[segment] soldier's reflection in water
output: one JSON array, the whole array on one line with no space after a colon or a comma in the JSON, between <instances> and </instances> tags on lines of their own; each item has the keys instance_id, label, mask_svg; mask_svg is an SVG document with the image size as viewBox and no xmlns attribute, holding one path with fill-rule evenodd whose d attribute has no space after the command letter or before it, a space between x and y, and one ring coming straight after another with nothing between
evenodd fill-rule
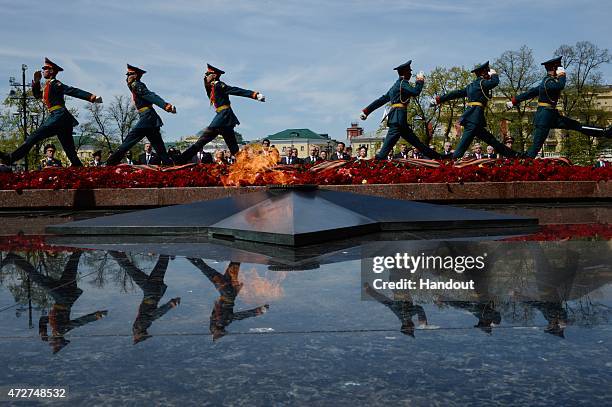
<instances>
[{"instance_id":1,"label":"soldier's reflection in water","mask_svg":"<svg viewBox=\"0 0 612 407\"><path fill-rule=\"evenodd\" d=\"M180 297L173 298L163 305L157 306L167 289L164 279L170 259L168 255L160 255L149 276L133 264L124 252L109 251L110 254L140 288L143 293L143 299L139 307L137 316L133 326L133 343L136 344L153 336L147 332L153 322L180 304Z\"/></svg>"},{"instance_id":2,"label":"soldier's reflection in water","mask_svg":"<svg viewBox=\"0 0 612 407\"><path fill-rule=\"evenodd\" d=\"M501 324L502 319L501 314L496 308L495 300L492 298L489 287L489 279L493 271L495 263L503 258L502 254L497 252L494 248L485 249L479 245L472 243L454 242L451 244L445 243L440 249L447 249L454 257L468 255L477 256L488 251L488 261L485 262L485 268L480 270L469 270L459 274L454 274L453 279L461 281L473 281L474 291L470 294L475 298L472 300L447 300L439 298L435 301L439 305L447 305L470 312L478 321L474 328L478 328L488 334L492 334L493 327Z\"/></svg>"},{"instance_id":3,"label":"soldier's reflection in water","mask_svg":"<svg viewBox=\"0 0 612 407\"><path fill-rule=\"evenodd\" d=\"M49 312L48 316L42 316L39 321L39 333L42 340L49 343L55 354L71 342L65 338L65 334L73 329L100 319L107 314L107 310L99 310L72 320L70 318L71 310L74 304L84 291L77 287L77 280L78 265L82 252L78 251L71 254L60 278L56 279L41 274L30 262L18 255L10 253L0 265L0 269L8 264L13 264L25 271L31 280L45 290L54 300L54 304ZM48 336L47 324L51 325L51 335Z\"/></svg>"},{"instance_id":4,"label":"soldier's reflection in water","mask_svg":"<svg viewBox=\"0 0 612 407\"><path fill-rule=\"evenodd\" d=\"M563 338L565 337L564 330L568 322L567 312L562 303L568 300L575 276L579 266L580 254L573 250L552 247L548 250L544 247L545 243L535 242L528 245L534 260L535 277L538 293L538 300L524 300L523 303L539 310L548 323L543 332ZM554 257L556 265L551 261Z\"/></svg>"},{"instance_id":5,"label":"soldier's reflection in water","mask_svg":"<svg viewBox=\"0 0 612 407\"><path fill-rule=\"evenodd\" d=\"M264 314L269 308L268 304L244 311L234 312L235 301L242 287L242 283L239 282L238 277L240 267L240 263L234 262L230 262L224 274L218 272L206 264L202 259L196 258L188 258L188 260L204 274L215 286L219 293L219 297L215 302L213 310L210 319L210 331L214 341L227 334L226 327L235 321L257 316Z\"/></svg>"},{"instance_id":6,"label":"soldier's reflection in water","mask_svg":"<svg viewBox=\"0 0 612 407\"><path fill-rule=\"evenodd\" d=\"M414 304L410 295L406 292L394 292L394 298L393 300L375 290L367 283L364 284L365 291L368 295L380 303L386 306L397 316L401 324L400 332L404 334L414 337L415 325L412 319L415 315L417 316L419 325L422 326L427 325L427 318L423 308L419 305Z\"/></svg>"}]
</instances>

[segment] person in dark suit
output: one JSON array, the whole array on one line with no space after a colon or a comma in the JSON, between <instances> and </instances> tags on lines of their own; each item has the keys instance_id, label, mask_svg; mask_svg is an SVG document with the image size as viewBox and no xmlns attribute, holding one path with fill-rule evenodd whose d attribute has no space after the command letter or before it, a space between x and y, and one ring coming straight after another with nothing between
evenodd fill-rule
<instances>
[{"instance_id":1,"label":"person in dark suit","mask_svg":"<svg viewBox=\"0 0 612 407\"><path fill-rule=\"evenodd\" d=\"M409 157L408 152L408 148L406 144L402 144L400 147L400 151L393 157L396 159L408 159Z\"/></svg>"},{"instance_id":2,"label":"person in dark suit","mask_svg":"<svg viewBox=\"0 0 612 407\"><path fill-rule=\"evenodd\" d=\"M47 342L52 347L53 353L57 353L71 342L64 337L71 330L98 320L107 315L108 311L104 310L99 310L75 319L71 319L71 309L83 292L77 285L78 266L82 251L76 251L71 254L59 280L42 273L28 261L19 255L9 253L0 264L0 269L9 264L13 264L25 271L30 279L55 300L48 315L39 317L39 334L42 341ZM49 337L47 325L51 325L52 331Z\"/></svg>"},{"instance_id":3,"label":"person in dark suit","mask_svg":"<svg viewBox=\"0 0 612 407\"><path fill-rule=\"evenodd\" d=\"M339 142L336 147L336 151L331 155L330 160L334 161L337 160L350 160L351 157L345 152L345 143L341 142Z\"/></svg>"},{"instance_id":4,"label":"person in dark suit","mask_svg":"<svg viewBox=\"0 0 612 407\"><path fill-rule=\"evenodd\" d=\"M310 155L306 158L303 161L304 164L313 165L318 163L322 161L322 160L319 156L319 150L316 146L312 146L310 149Z\"/></svg>"},{"instance_id":5,"label":"person in dark suit","mask_svg":"<svg viewBox=\"0 0 612 407\"><path fill-rule=\"evenodd\" d=\"M21 146L8 155L0 151L0 157L9 165L26 156L33 146L50 137L57 136L63 148L66 155L74 167L83 165L77 154L72 134L74 127L78 125L77 121L65 106L65 95L67 95L93 103L102 103L102 98L91 93L77 88L65 85L55 78L64 69L45 57L45 63L41 71L35 71L31 87L33 96L42 100L49 113L39 128L30 134ZM40 86L42 77L46 79L44 87Z\"/></svg>"},{"instance_id":6,"label":"person in dark suit","mask_svg":"<svg viewBox=\"0 0 612 407\"><path fill-rule=\"evenodd\" d=\"M594 167L597 168L603 168L611 166L609 162L605 160L605 156L602 154L601 153L598 157L598 159L595 163Z\"/></svg>"},{"instance_id":7,"label":"person in dark suit","mask_svg":"<svg viewBox=\"0 0 612 407\"><path fill-rule=\"evenodd\" d=\"M219 292L219 297L215 302L210 319L210 330L214 342L227 334L226 329L232 322L258 316L264 314L269 308L268 304L248 310L237 312L234 311L235 301L243 285L238 279L240 267L240 263L234 262L229 263L224 274L218 272L204 262L204 260L197 258L188 258L188 260L206 276Z\"/></svg>"},{"instance_id":8,"label":"person in dark suit","mask_svg":"<svg viewBox=\"0 0 612 407\"><path fill-rule=\"evenodd\" d=\"M133 161L133 157L131 149L126 152L125 158L124 160L126 164L130 165L134 165L136 163Z\"/></svg>"},{"instance_id":9,"label":"person in dark suit","mask_svg":"<svg viewBox=\"0 0 612 407\"><path fill-rule=\"evenodd\" d=\"M468 100L466 109L461 117L460 122L464 129L461 139L453 154L453 159L458 159L462 158L475 137L491 145L502 155L508 157L518 157L519 153L507 147L499 141L487 130L486 125L485 110L488 103L492 96L492 90L499 85L499 76L495 70L491 69L488 61L474 68L471 72L476 75L476 79L466 87L461 89L455 90L440 96L436 96L432 101L430 106L435 107L447 101L462 98L467 98Z\"/></svg>"},{"instance_id":10,"label":"person in dark suit","mask_svg":"<svg viewBox=\"0 0 612 407\"><path fill-rule=\"evenodd\" d=\"M102 151L100 150L98 150L94 152L92 156L93 158L89 165L91 167L98 167L102 166L102 162L101 159L102 155Z\"/></svg>"},{"instance_id":11,"label":"person in dark suit","mask_svg":"<svg viewBox=\"0 0 612 407\"><path fill-rule=\"evenodd\" d=\"M136 344L150 338L151 336L148 331L152 323L180 304L180 297L173 298L163 305L157 306L167 290L164 279L170 259L168 255L160 255L150 274L148 275L134 265L124 252L110 251L108 252L117 262L122 269L127 273L143 292L143 298L138 310L138 313L133 325L133 343Z\"/></svg>"},{"instance_id":12,"label":"person in dark suit","mask_svg":"<svg viewBox=\"0 0 612 407\"><path fill-rule=\"evenodd\" d=\"M208 164L213 163L213 159L212 154L209 153L202 150L195 154L191 161L192 163L201 164Z\"/></svg>"},{"instance_id":13,"label":"person in dark suit","mask_svg":"<svg viewBox=\"0 0 612 407\"><path fill-rule=\"evenodd\" d=\"M151 143L146 143L144 148L144 152L143 153L139 155L139 161L138 159L139 164L144 165L157 165L161 164L161 160L155 152L153 152Z\"/></svg>"},{"instance_id":14,"label":"person in dark suit","mask_svg":"<svg viewBox=\"0 0 612 407\"><path fill-rule=\"evenodd\" d=\"M6 164L1 158L0 160L0 173L12 173L12 169L11 166L7 165Z\"/></svg>"},{"instance_id":15,"label":"person in dark suit","mask_svg":"<svg viewBox=\"0 0 612 407\"><path fill-rule=\"evenodd\" d=\"M122 144L118 147L116 151L107 158L107 165L116 165L121 162L126 152L130 149L145 137L153 144L160 161L156 164L164 163L166 165L174 164L168 155L164 142L162 138L160 128L164 124L152 105L156 105L171 114L176 114L176 108L172 105L153 92L149 90L141 80L146 71L137 67L128 64L127 67L126 79L127 85L131 92L134 103L139 115L139 119L136 124L130 131ZM146 164L154 164L150 162Z\"/></svg>"},{"instance_id":16,"label":"person in dark suit","mask_svg":"<svg viewBox=\"0 0 612 407\"><path fill-rule=\"evenodd\" d=\"M487 146L487 151L485 155L483 156L486 158L490 158L495 159L497 158L497 154L496 154L494 149L493 146Z\"/></svg>"},{"instance_id":17,"label":"person in dark suit","mask_svg":"<svg viewBox=\"0 0 612 407\"><path fill-rule=\"evenodd\" d=\"M297 150L292 148L287 148L286 153L286 154L281 160L281 164L290 165L300 164L301 160L297 157Z\"/></svg>"}]
</instances>

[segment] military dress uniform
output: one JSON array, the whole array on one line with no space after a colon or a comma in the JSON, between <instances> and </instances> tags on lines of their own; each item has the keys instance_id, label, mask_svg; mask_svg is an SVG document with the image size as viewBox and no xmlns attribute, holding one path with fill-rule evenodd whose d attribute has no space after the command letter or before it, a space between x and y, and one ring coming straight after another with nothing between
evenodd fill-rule
<instances>
[{"instance_id":1,"label":"military dress uniform","mask_svg":"<svg viewBox=\"0 0 612 407\"><path fill-rule=\"evenodd\" d=\"M96 96L89 92L73 87L67 86L54 77L46 80L44 87L41 88L41 83L36 81L32 81L32 92L34 97L38 99L42 99L49 113L43 122L41 126L28 136L24 143L12 153L6 156L7 162L12 163L21 159L26 156L33 146L50 137L57 136L66 154L73 166L81 166L83 165L77 154L73 137L73 128L78 125L78 121L72 115L65 105L65 95L88 101L92 103L96 101ZM45 57L45 66L51 67L57 72L63 71L63 69Z\"/></svg>"},{"instance_id":2,"label":"military dress uniform","mask_svg":"<svg viewBox=\"0 0 612 407\"><path fill-rule=\"evenodd\" d=\"M211 105L215 108L216 114L212 121L207 128L200 132L199 139L181 154L178 163L188 163L206 144L215 139L218 135L222 136L232 156L236 155L239 149L235 134L234 128L240 123L231 106L229 95L244 97L264 101L263 96L259 96L259 92L228 85L218 80L212 83L210 91L208 95L210 100ZM208 72L212 72L220 75L226 72L207 64Z\"/></svg>"},{"instance_id":3,"label":"military dress uniform","mask_svg":"<svg viewBox=\"0 0 612 407\"><path fill-rule=\"evenodd\" d=\"M376 159L385 160L390 152L401 137L424 153L428 158L441 158L440 154L431 149L418 138L408 123L407 118L407 107L412 97L418 96L421 92L425 81L417 79L415 86L410 85L407 79L400 77L392 86L387 93L384 94L361 111L367 116L372 112L387 103L391 103L391 109L387 117L388 131L380 151L375 155ZM410 70L411 60L393 69L398 71L403 70Z\"/></svg>"},{"instance_id":4,"label":"military dress uniform","mask_svg":"<svg viewBox=\"0 0 612 407\"><path fill-rule=\"evenodd\" d=\"M55 158L50 158L46 157L40 161L39 169L40 168L41 169L51 167L59 168L63 167L61 161Z\"/></svg>"},{"instance_id":5,"label":"military dress uniform","mask_svg":"<svg viewBox=\"0 0 612 407\"><path fill-rule=\"evenodd\" d=\"M485 109L492 96L492 91L499 83L499 76L495 73L488 79L479 77L464 88L449 92L447 94L436 97L435 103L440 104L450 100L461 98L468 98L467 107L460 119L460 124L465 128L460 141L453 154L454 159L462 158L475 137L494 147L494 149L502 155L508 157L516 157L520 154L509 148L496 139L486 128L487 124L485 116ZM489 72L489 63L488 61L474 68L471 72L477 74L484 71Z\"/></svg>"},{"instance_id":6,"label":"military dress uniform","mask_svg":"<svg viewBox=\"0 0 612 407\"><path fill-rule=\"evenodd\" d=\"M148 89L144 83L139 78L128 84L132 97L134 103L139 115L139 119L134 127L130 130L123 143L107 160L107 165L114 165L119 164L125 155L133 146L146 137L156 152L163 164L168 165L172 164L161 135L160 129L163 125L162 120L153 107L154 104L167 111L173 106L159 96ZM146 73L146 71L128 64L128 71L136 72L140 75Z\"/></svg>"},{"instance_id":7,"label":"military dress uniform","mask_svg":"<svg viewBox=\"0 0 612 407\"><path fill-rule=\"evenodd\" d=\"M577 121L562 115L557 109L557 105L562 91L566 85L566 77L564 72L558 76L547 74L540 83L540 84L517 96L512 99L512 105L515 106L524 101L537 97L538 99L538 107L534 116L534 124L535 128L533 136L533 142L526 155L534 159L543 146L546 139L549 133L550 129L562 129L578 131L590 137L609 137L609 130L597 127L584 126ZM547 70L561 67L561 57L557 57L542 63Z\"/></svg>"}]
</instances>

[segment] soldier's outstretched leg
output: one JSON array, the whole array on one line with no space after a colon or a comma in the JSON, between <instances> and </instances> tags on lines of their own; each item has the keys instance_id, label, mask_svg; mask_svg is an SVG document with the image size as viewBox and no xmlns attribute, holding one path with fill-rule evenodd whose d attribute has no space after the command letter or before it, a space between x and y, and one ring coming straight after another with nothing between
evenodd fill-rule
<instances>
[{"instance_id":1,"label":"soldier's outstretched leg","mask_svg":"<svg viewBox=\"0 0 612 407\"><path fill-rule=\"evenodd\" d=\"M416 135L411 127L406 126L401 129L401 137L403 138L416 148L426 157L430 159L441 159L444 157L432 149L421 141Z\"/></svg>"},{"instance_id":2,"label":"soldier's outstretched leg","mask_svg":"<svg viewBox=\"0 0 612 407\"><path fill-rule=\"evenodd\" d=\"M533 142L531 146L527 151L526 156L530 158L535 158L543 146L546 139L551 128L544 126L536 126L533 135Z\"/></svg>"},{"instance_id":3,"label":"soldier's outstretched leg","mask_svg":"<svg viewBox=\"0 0 612 407\"><path fill-rule=\"evenodd\" d=\"M378 153L375 156L376 159L381 160L386 160L389 153L393 148L399 139L401 132L399 126L394 125L390 125L382 146Z\"/></svg>"},{"instance_id":4,"label":"soldier's outstretched leg","mask_svg":"<svg viewBox=\"0 0 612 407\"><path fill-rule=\"evenodd\" d=\"M128 134L123 142L111 156L109 156L106 162L107 165L116 165L122 160L126 153L129 150L146 136L149 129L143 128L133 128Z\"/></svg>"},{"instance_id":5,"label":"soldier's outstretched leg","mask_svg":"<svg viewBox=\"0 0 612 407\"><path fill-rule=\"evenodd\" d=\"M485 128L481 127L476 137L483 141L494 148L497 153L503 155L504 157L508 157L512 158L519 157L521 154L503 144L492 134Z\"/></svg>"},{"instance_id":6,"label":"soldier's outstretched leg","mask_svg":"<svg viewBox=\"0 0 612 407\"><path fill-rule=\"evenodd\" d=\"M239 149L238 143L236 139L235 132L233 127L229 127L231 128L226 128L222 129L221 134L231 154L234 155L238 153Z\"/></svg>"},{"instance_id":7,"label":"soldier's outstretched leg","mask_svg":"<svg viewBox=\"0 0 612 407\"><path fill-rule=\"evenodd\" d=\"M5 154L2 158L6 160L8 165L25 157L32 148L36 144L42 141L55 135L56 131L54 127L42 125L28 136L24 142L16 150L11 153Z\"/></svg>"},{"instance_id":8,"label":"soldier's outstretched leg","mask_svg":"<svg viewBox=\"0 0 612 407\"><path fill-rule=\"evenodd\" d=\"M464 130L461 138L459 143L455 149L453 155L453 159L457 159L462 158L472 142L478 131L479 126L473 123L469 122L465 122Z\"/></svg>"},{"instance_id":9,"label":"soldier's outstretched leg","mask_svg":"<svg viewBox=\"0 0 612 407\"><path fill-rule=\"evenodd\" d=\"M73 167L82 167L83 165L81 161L78 156L74 142L73 134L73 130L72 126L68 126L58 130L57 135L60 142L66 155L71 162Z\"/></svg>"},{"instance_id":10,"label":"soldier's outstretched leg","mask_svg":"<svg viewBox=\"0 0 612 407\"><path fill-rule=\"evenodd\" d=\"M597 138L602 137L610 137L610 128L605 129L600 127L594 126L589 126L583 125L579 122L573 119L561 115L558 119L557 128L561 129L574 130L591 137Z\"/></svg>"},{"instance_id":11,"label":"soldier's outstretched leg","mask_svg":"<svg viewBox=\"0 0 612 407\"><path fill-rule=\"evenodd\" d=\"M220 132L220 128L213 128L209 127L204 129L201 135L197 141L191 146L184 151L179 157L176 164L183 164L189 162L197 152L201 150L203 146L217 137Z\"/></svg>"},{"instance_id":12,"label":"soldier's outstretched leg","mask_svg":"<svg viewBox=\"0 0 612 407\"><path fill-rule=\"evenodd\" d=\"M160 128L154 128L147 134L147 138L150 142L153 148L157 153L161 161L165 165L172 165L173 163L168 154L164 143L161 135Z\"/></svg>"}]
</instances>

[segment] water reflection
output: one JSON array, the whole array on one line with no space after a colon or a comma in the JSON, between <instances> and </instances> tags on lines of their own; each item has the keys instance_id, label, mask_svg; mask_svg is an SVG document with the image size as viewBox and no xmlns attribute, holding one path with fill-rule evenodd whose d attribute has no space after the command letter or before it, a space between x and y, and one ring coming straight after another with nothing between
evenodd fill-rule
<instances>
[{"instance_id":1,"label":"water reflection","mask_svg":"<svg viewBox=\"0 0 612 407\"><path fill-rule=\"evenodd\" d=\"M153 322L180 304L180 297L173 298L160 307L158 305L165 293L167 289L164 279L168 266L170 256L166 255L160 255L149 276L140 269L129 259L125 253L114 251L109 251L109 253L117 262L122 269L131 277L132 281L138 285L143 293L143 298L138 310L138 313L133 325L133 339L134 345L151 337L148 331Z\"/></svg>"},{"instance_id":2,"label":"water reflection","mask_svg":"<svg viewBox=\"0 0 612 407\"><path fill-rule=\"evenodd\" d=\"M55 300L48 314L41 316L39 320L39 334L42 341L48 342L55 354L71 342L64 337L68 332L72 330L103 318L108 312L104 310L100 310L87 314L75 319L71 319L72 308L83 292L77 285L77 279L78 267L82 252L78 251L70 255L59 278L55 279L41 273L28 261L17 254L9 253L0 264L1 269L7 265L12 264L24 271L31 280L51 296ZM51 335L48 334L48 325L51 325Z\"/></svg>"},{"instance_id":3,"label":"water reflection","mask_svg":"<svg viewBox=\"0 0 612 407\"><path fill-rule=\"evenodd\" d=\"M214 342L227 334L226 328L234 321L242 320L264 314L269 308L268 303L249 310L234 312L236 298L244 285L238 279L240 268L240 263L234 262L230 262L226 269L224 275L218 272L207 264L203 259L195 258L188 258L189 262L199 269L210 281L215 287L219 294L219 298L215 301L210 320L209 328Z\"/></svg>"},{"instance_id":4,"label":"water reflection","mask_svg":"<svg viewBox=\"0 0 612 407\"><path fill-rule=\"evenodd\" d=\"M25 330L15 321L11 321L2 311L17 309L29 299L33 315L39 313L40 338L50 344L55 353L70 343L68 336L107 335L129 336L135 345L155 336L186 333L210 334L214 342L230 333L300 332L362 330L391 330L414 338L427 330L476 328L483 338L491 337L499 327L535 326L549 338L565 338L568 326L596 326L610 323L610 286L611 276L608 258L592 246L563 246L538 242L492 246L487 243L470 242L449 244L438 242L432 244L439 253L470 255L487 251L490 259L484 272L467 271L452 277L459 281L473 281L474 290L457 293L450 291L379 292L366 283L365 292L373 302L361 301L359 294L359 263L339 257L340 262L319 264L317 268L285 268L278 262L263 264L237 262L227 258L175 257L169 254L141 255L113 250L106 251L62 249L0 252L0 285L9 289L15 299L8 299L0 289L0 320L17 335ZM125 330L126 320L136 306L128 294L139 292L136 319L130 318L131 332ZM441 280L446 276L431 271L426 277ZM253 318L264 315L271 307L276 311L263 318ZM108 315L103 324L90 324ZM73 313L75 302L83 307ZM33 291L25 297L30 282ZM207 323L209 328L202 333L201 328Z\"/></svg>"}]
</instances>

